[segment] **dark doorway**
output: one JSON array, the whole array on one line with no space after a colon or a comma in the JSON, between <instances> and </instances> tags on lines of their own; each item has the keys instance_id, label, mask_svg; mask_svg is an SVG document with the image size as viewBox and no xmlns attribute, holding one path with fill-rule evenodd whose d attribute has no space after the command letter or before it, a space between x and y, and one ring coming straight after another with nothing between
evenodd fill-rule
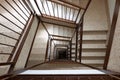
<instances>
[{"instance_id":1,"label":"dark doorway","mask_svg":"<svg viewBox=\"0 0 120 80\"><path fill-rule=\"evenodd\" d=\"M58 59L67 59L67 50L66 49L64 50L58 50Z\"/></svg>"}]
</instances>

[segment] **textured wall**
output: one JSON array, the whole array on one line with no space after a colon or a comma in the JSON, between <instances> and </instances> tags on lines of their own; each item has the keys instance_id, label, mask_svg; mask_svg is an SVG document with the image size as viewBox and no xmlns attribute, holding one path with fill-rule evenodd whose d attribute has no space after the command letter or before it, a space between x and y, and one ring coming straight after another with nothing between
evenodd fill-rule
<instances>
[{"instance_id":1,"label":"textured wall","mask_svg":"<svg viewBox=\"0 0 120 80\"><path fill-rule=\"evenodd\" d=\"M116 26L115 34L114 35L112 47L111 51L110 56L108 67L108 69L113 71L120 72L120 22L119 24L120 20L120 8L119 10L119 14Z\"/></svg>"},{"instance_id":2,"label":"textured wall","mask_svg":"<svg viewBox=\"0 0 120 80\"><path fill-rule=\"evenodd\" d=\"M85 21L84 26L84 30L108 30L108 19L107 21L108 17L108 14L106 12L106 5L105 0L92 0L92 1L85 15L85 16L84 20L85 19L84 23Z\"/></svg>"},{"instance_id":3,"label":"textured wall","mask_svg":"<svg viewBox=\"0 0 120 80\"><path fill-rule=\"evenodd\" d=\"M31 53L28 65L29 66L39 63L44 62L46 50L47 43L48 37L48 35L46 31L42 25L40 23L39 29L38 29L34 44L33 46L32 53ZM56 35L67 36L71 37L73 33L73 29L68 28L61 26L60 26L49 24L44 23L49 33L52 34ZM54 43L59 44L65 44L65 42L55 41L54 42ZM52 53L53 51L54 46L52 46ZM53 54L51 54L51 58L53 58ZM53 43L51 44L55 45Z\"/></svg>"},{"instance_id":4,"label":"textured wall","mask_svg":"<svg viewBox=\"0 0 120 80\"><path fill-rule=\"evenodd\" d=\"M47 43L48 37L48 35L45 29L42 24L40 24L38 29L34 43L31 53L28 64L28 66L33 66L31 65L37 64L43 62L44 62L46 50Z\"/></svg>"},{"instance_id":5,"label":"textured wall","mask_svg":"<svg viewBox=\"0 0 120 80\"><path fill-rule=\"evenodd\" d=\"M23 69L25 65L29 52L33 39L38 23L38 21L37 17L34 17L34 20L31 26L31 28L29 32L26 40L24 45L22 49L19 57L15 67L15 70L19 69Z\"/></svg>"}]
</instances>

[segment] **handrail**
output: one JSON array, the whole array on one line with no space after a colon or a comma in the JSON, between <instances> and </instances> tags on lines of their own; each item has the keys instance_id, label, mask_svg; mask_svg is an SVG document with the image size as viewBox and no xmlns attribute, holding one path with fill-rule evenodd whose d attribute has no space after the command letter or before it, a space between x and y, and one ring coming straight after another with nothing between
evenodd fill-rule
<instances>
[{"instance_id":1,"label":"handrail","mask_svg":"<svg viewBox=\"0 0 120 80\"><path fill-rule=\"evenodd\" d=\"M80 34L79 33L80 41L78 39L79 43L79 62L81 63L82 50L82 46L83 38L83 20L84 22L83 18L82 21L80 25L78 23L78 28L80 28L79 32Z\"/></svg>"},{"instance_id":2,"label":"handrail","mask_svg":"<svg viewBox=\"0 0 120 80\"><path fill-rule=\"evenodd\" d=\"M111 26L109 37L108 42L106 53L105 57L106 57L104 61L104 65L103 68L106 69L107 69L107 67L110 55L110 52L112 48L112 44L113 42L115 32L117 21L119 15L120 9L120 0L116 0L114 12L112 21Z\"/></svg>"},{"instance_id":3,"label":"handrail","mask_svg":"<svg viewBox=\"0 0 120 80\"><path fill-rule=\"evenodd\" d=\"M64 36L56 35L52 35L50 36L57 37L68 38L72 38L70 37Z\"/></svg>"},{"instance_id":4,"label":"handrail","mask_svg":"<svg viewBox=\"0 0 120 80\"><path fill-rule=\"evenodd\" d=\"M28 55L27 60L25 66L26 67L27 67L28 61L33 47L34 43L37 33L40 23L40 20L37 25L37 26L33 39L30 49Z\"/></svg>"},{"instance_id":5,"label":"handrail","mask_svg":"<svg viewBox=\"0 0 120 80\"><path fill-rule=\"evenodd\" d=\"M20 44L18 49L13 60L15 63L14 65L10 67L9 72L13 71L14 68L16 64L20 54L23 46L27 37L31 27L32 23L34 19L34 15L31 15L31 19L26 23L30 23L25 26L29 26L25 28L27 29L23 32L25 33L22 39L21 44Z\"/></svg>"},{"instance_id":6,"label":"handrail","mask_svg":"<svg viewBox=\"0 0 120 80\"><path fill-rule=\"evenodd\" d=\"M46 49L45 57L45 61L44 62L48 61L47 60L48 53L49 45L49 35L48 37Z\"/></svg>"},{"instance_id":7,"label":"handrail","mask_svg":"<svg viewBox=\"0 0 120 80\"><path fill-rule=\"evenodd\" d=\"M13 62L8 62L6 63L5 61L4 63L0 63L0 66L9 65L13 65L15 63Z\"/></svg>"},{"instance_id":8,"label":"handrail","mask_svg":"<svg viewBox=\"0 0 120 80\"><path fill-rule=\"evenodd\" d=\"M76 39L75 52L75 62L77 62L77 59L78 55L77 57L78 51L78 27L76 25Z\"/></svg>"}]
</instances>

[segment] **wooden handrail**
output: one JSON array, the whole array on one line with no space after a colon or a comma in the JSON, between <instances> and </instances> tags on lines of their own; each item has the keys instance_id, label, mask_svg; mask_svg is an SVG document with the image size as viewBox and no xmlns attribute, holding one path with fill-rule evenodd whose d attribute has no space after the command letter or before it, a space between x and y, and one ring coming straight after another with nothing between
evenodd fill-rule
<instances>
[{"instance_id":1,"label":"wooden handrail","mask_svg":"<svg viewBox=\"0 0 120 80\"><path fill-rule=\"evenodd\" d=\"M2 55L14 55L11 53L0 53Z\"/></svg>"},{"instance_id":2,"label":"wooden handrail","mask_svg":"<svg viewBox=\"0 0 120 80\"><path fill-rule=\"evenodd\" d=\"M64 41L68 42L72 40L70 40L60 39L55 39L53 38L52 40L60 41Z\"/></svg>"},{"instance_id":3,"label":"wooden handrail","mask_svg":"<svg viewBox=\"0 0 120 80\"><path fill-rule=\"evenodd\" d=\"M70 45L70 59L71 61L72 53L72 40L71 38Z\"/></svg>"},{"instance_id":4,"label":"wooden handrail","mask_svg":"<svg viewBox=\"0 0 120 80\"><path fill-rule=\"evenodd\" d=\"M80 25L78 23L78 28L80 28L80 33L79 31L80 35L79 33L80 41L78 40L80 45L79 48L79 62L81 63L82 50L82 46L83 42L82 44L83 40L83 20L84 22L83 18L82 21Z\"/></svg>"},{"instance_id":5,"label":"wooden handrail","mask_svg":"<svg viewBox=\"0 0 120 80\"><path fill-rule=\"evenodd\" d=\"M31 52L34 44L35 38L37 34L38 28L39 28L40 20L37 25L37 26L33 39L30 49L28 55L26 62L25 67L27 67L28 61L30 57Z\"/></svg>"},{"instance_id":6,"label":"wooden handrail","mask_svg":"<svg viewBox=\"0 0 120 80\"><path fill-rule=\"evenodd\" d=\"M11 65L15 63L13 62L8 62L6 63L5 61L4 63L0 63L0 66L9 65Z\"/></svg>"},{"instance_id":7,"label":"wooden handrail","mask_svg":"<svg viewBox=\"0 0 120 80\"><path fill-rule=\"evenodd\" d=\"M120 0L116 0L115 6L114 13L111 26L109 37L108 42L106 53L105 57L106 55L106 57L104 61L104 65L103 68L106 69L107 69L108 61L109 61L110 53L111 50L114 37L116 26L119 13L120 9L119 11L120 7Z\"/></svg>"},{"instance_id":8,"label":"wooden handrail","mask_svg":"<svg viewBox=\"0 0 120 80\"><path fill-rule=\"evenodd\" d=\"M56 17L43 14L43 18L45 18L55 20L68 23L73 24L74 24L74 21L70 20L68 20L61 18Z\"/></svg>"},{"instance_id":9,"label":"wooden handrail","mask_svg":"<svg viewBox=\"0 0 120 80\"><path fill-rule=\"evenodd\" d=\"M72 37L64 36L56 35L52 35L50 36L57 37L67 38L71 38Z\"/></svg>"},{"instance_id":10,"label":"wooden handrail","mask_svg":"<svg viewBox=\"0 0 120 80\"><path fill-rule=\"evenodd\" d=\"M49 44L49 37L50 39L49 35L48 38L46 48L45 59L44 63L45 61L46 63L48 54Z\"/></svg>"},{"instance_id":11,"label":"wooden handrail","mask_svg":"<svg viewBox=\"0 0 120 80\"><path fill-rule=\"evenodd\" d=\"M75 62L77 62L77 58L78 50L78 27L76 25L76 39L75 52Z\"/></svg>"},{"instance_id":12,"label":"wooden handrail","mask_svg":"<svg viewBox=\"0 0 120 80\"><path fill-rule=\"evenodd\" d=\"M18 49L13 60L14 63L15 61L15 64L14 65L10 67L9 72L13 71L14 68L16 64L20 54L23 46L27 37L31 27L32 23L34 19L34 15L31 15L31 19L26 23L30 23L29 24L25 25L29 27L26 27L26 31L22 39L21 44L20 44Z\"/></svg>"}]
</instances>

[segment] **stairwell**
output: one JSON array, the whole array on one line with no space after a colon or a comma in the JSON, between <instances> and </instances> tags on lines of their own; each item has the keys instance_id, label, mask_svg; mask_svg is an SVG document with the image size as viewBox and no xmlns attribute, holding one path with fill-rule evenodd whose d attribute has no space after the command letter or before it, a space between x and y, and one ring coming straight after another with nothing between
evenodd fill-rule
<instances>
[{"instance_id":1,"label":"stairwell","mask_svg":"<svg viewBox=\"0 0 120 80\"><path fill-rule=\"evenodd\" d=\"M44 68L49 69L57 69L61 70L66 69L64 70L71 69L86 69L86 67L90 69L94 69L102 72L103 66L105 64L107 45L108 47L108 38L109 20L109 16L107 11L108 7L106 7L107 3L103 0L92 0L88 0L87 7L82 7L78 5L74 5L74 2L72 3L62 0L63 4L58 0L58 3L54 0L47 1L41 0L38 2L37 0L33 1L32 0L28 1L19 1L21 0L16 1L12 0L13 1L4 0L6 1L0 1L0 18L1 16L0 25L1 32L0 35L1 40L0 43L0 73L1 75L6 74L12 72L16 70L27 68L28 70L32 67L36 67L32 69L41 70L39 69L44 70ZM53 80L60 80L58 79L68 80L119 80L118 74L109 74L109 73L105 71L105 74L101 75L93 74L95 75L86 74L88 75L81 75L77 74L75 75L71 74L67 75L66 74L62 75L50 75L52 74L46 75L25 75L18 75L23 73L19 73L16 75L9 76L12 78L6 79L7 80L25 80L23 79L34 80L44 80L48 79ZM58 51L59 50L65 50L67 55L66 60L62 60L62 59L57 61ZM50 6L55 7L52 14L48 14L52 11L49 11ZM42 9L47 6L47 13L45 12L46 8L43 11ZM38 10L36 11L34 4L35 4ZM41 7L38 3L42 3L42 8ZM59 10L61 10L61 15L59 14ZM43 66L38 66L39 64L43 64ZM56 11L55 15L52 15L54 14L54 10ZM84 0L81 5L84 4ZM66 13L66 16L62 15ZM78 66L79 62L81 65ZM10 12L11 8L13 10ZM62 10L63 8L63 12L62 14ZM17 12L17 15L13 15L16 14ZM57 12L57 17L56 15Z\"/></svg>"}]
</instances>

